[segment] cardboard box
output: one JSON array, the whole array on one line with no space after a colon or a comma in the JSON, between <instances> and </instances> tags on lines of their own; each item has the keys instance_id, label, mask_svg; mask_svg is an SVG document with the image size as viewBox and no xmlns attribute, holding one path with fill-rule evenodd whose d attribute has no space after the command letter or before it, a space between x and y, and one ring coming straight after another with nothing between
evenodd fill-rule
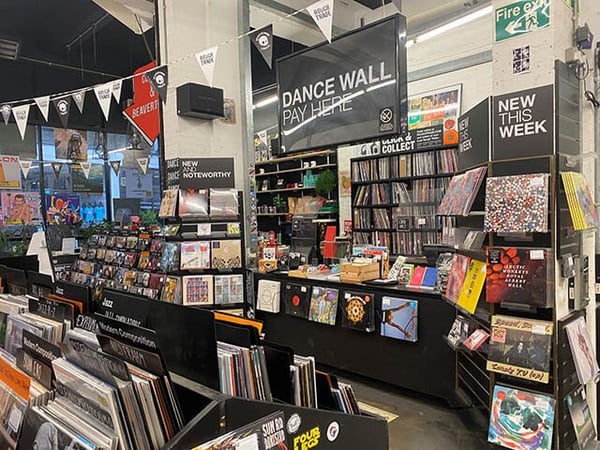
<instances>
[{"instance_id":1,"label":"cardboard box","mask_svg":"<svg viewBox=\"0 0 600 450\"><path fill-rule=\"evenodd\" d=\"M379 262L371 262L369 263L346 263L341 265L340 270L340 280L343 282L358 283L379 278L380 272Z\"/></svg>"}]
</instances>

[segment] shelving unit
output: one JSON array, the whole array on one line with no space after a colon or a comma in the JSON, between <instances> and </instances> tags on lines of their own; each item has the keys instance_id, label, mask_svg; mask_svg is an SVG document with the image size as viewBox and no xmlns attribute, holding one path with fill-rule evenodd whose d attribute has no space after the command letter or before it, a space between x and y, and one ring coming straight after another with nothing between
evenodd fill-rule
<instances>
[{"instance_id":1,"label":"shelving unit","mask_svg":"<svg viewBox=\"0 0 600 450\"><path fill-rule=\"evenodd\" d=\"M282 235L282 241L286 243L286 236L294 211L289 209L289 198L301 198L317 195L314 191L314 185L307 176L312 174L315 178L323 171L330 170L337 173L337 152L333 150L320 150L298 153L288 156L255 162L256 172L255 176L256 184L258 232L267 232L272 230ZM337 212L315 212L318 222L337 222ZM337 189L335 189L329 200L337 201Z\"/></svg>"},{"instance_id":2,"label":"shelving unit","mask_svg":"<svg viewBox=\"0 0 600 450\"><path fill-rule=\"evenodd\" d=\"M409 151L387 155L362 157L351 159L353 240L355 245L375 245L388 246L392 255L422 255L424 244L441 244L442 229L453 224L453 219L441 219L436 217L437 207L457 167L456 146L435 149Z\"/></svg>"}]
</instances>

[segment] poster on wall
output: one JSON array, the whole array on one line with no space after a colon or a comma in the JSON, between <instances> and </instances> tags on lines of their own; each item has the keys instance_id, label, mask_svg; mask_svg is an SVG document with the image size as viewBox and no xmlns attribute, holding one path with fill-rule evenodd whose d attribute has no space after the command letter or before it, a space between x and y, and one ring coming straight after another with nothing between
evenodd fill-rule
<instances>
[{"instance_id":1,"label":"poster on wall","mask_svg":"<svg viewBox=\"0 0 600 450\"><path fill-rule=\"evenodd\" d=\"M56 159L82 160L87 161L87 148L88 150L87 132L82 130L54 128L55 154Z\"/></svg>"},{"instance_id":2,"label":"poster on wall","mask_svg":"<svg viewBox=\"0 0 600 450\"><path fill-rule=\"evenodd\" d=\"M492 160L496 161L514 158L550 155L554 154L554 90L552 84L541 87L525 90L494 97L493 102L493 135Z\"/></svg>"},{"instance_id":3,"label":"poster on wall","mask_svg":"<svg viewBox=\"0 0 600 450\"><path fill-rule=\"evenodd\" d=\"M9 123L8 125L0 127L0 155L18 155L22 158L28 158L35 159L37 156L36 136L35 127L32 125L27 126L24 139L22 139L15 123Z\"/></svg>"},{"instance_id":4,"label":"poster on wall","mask_svg":"<svg viewBox=\"0 0 600 450\"><path fill-rule=\"evenodd\" d=\"M5 189L21 189L21 173L20 160L19 156L2 155L0 158L0 188Z\"/></svg>"},{"instance_id":5,"label":"poster on wall","mask_svg":"<svg viewBox=\"0 0 600 450\"><path fill-rule=\"evenodd\" d=\"M83 168L78 164L71 165L72 187L73 192L100 193L104 191L103 182L103 164L92 164L90 169L89 176L86 178Z\"/></svg>"},{"instance_id":6,"label":"poster on wall","mask_svg":"<svg viewBox=\"0 0 600 450\"><path fill-rule=\"evenodd\" d=\"M124 197L129 198L152 198L153 191L152 174L144 174L137 169L121 169L120 176L121 186L125 186L125 193Z\"/></svg>"},{"instance_id":7,"label":"poster on wall","mask_svg":"<svg viewBox=\"0 0 600 450\"><path fill-rule=\"evenodd\" d=\"M279 123L281 142L280 154L347 143L363 142L387 136L406 133L407 128L406 113L406 25L404 16L396 15L334 39L331 43L320 44L277 61L277 75L279 106Z\"/></svg>"},{"instance_id":8,"label":"poster on wall","mask_svg":"<svg viewBox=\"0 0 600 450\"><path fill-rule=\"evenodd\" d=\"M235 188L234 165L234 158L199 158L191 159L182 157L179 161L180 172L179 183L179 189L195 189L218 188Z\"/></svg>"},{"instance_id":9,"label":"poster on wall","mask_svg":"<svg viewBox=\"0 0 600 450\"><path fill-rule=\"evenodd\" d=\"M33 192L2 192L1 199L3 220L4 224L27 224L40 219L40 197L39 193Z\"/></svg>"},{"instance_id":10,"label":"poster on wall","mask_svg":"<svg viewBox=\"0 0 600 450\"><path fill-rule=\"evenodd\" d=\"M460 112L462 85L460 84L417 94L408 98L408 127L411 139L415 144L416 149L434 148L444 145L458 144L458 119Z\"/></svg>"},{"instance_id":11,"label":"poster on wall","mask_svg":"<svg viewBox=\"0 0 600 450\"><path fill-rule=\"evenodd\" d=\"M49 224L75 224L79 222L80 218L80 198L78 195L62 194L46 194L45 198L46 202L46 219Z\"/></svg>"}]
</instances>

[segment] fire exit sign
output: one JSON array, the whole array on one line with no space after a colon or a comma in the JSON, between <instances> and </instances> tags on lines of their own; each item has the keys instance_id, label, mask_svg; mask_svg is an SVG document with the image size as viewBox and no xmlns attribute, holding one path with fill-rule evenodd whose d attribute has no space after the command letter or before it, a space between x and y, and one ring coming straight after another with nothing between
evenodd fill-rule
<instances>
[{"instance_id":1,"label":"fire exit sign","mask_svg":"<svg viewBox=\"0 0 600 450\"><path fill-rule=\"evenodd\" d=\"M550 24L550 0L520 0L495 10L495 32L496 42L548 27Z\"/></svg>"}]
</instances>

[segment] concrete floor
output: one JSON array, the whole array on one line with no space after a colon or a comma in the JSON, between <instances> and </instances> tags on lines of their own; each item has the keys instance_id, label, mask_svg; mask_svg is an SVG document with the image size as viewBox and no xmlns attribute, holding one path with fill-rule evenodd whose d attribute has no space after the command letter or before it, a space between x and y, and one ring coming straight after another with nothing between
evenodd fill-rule
<instances>
[{"instance_id":1,"label":"concrete floor","mask_svg":"<svg viewBox=\"0 0 600 450\"><path fill-rule=\"evenodd\" d=\"M487 442L487 418L480 409L470 408L450 409L444 401L402 390L386 385L375 383L364 379L350 378L346 376L345 380L353 385L358 400L399 416L389 424L390 450L479 450L489 448Z\"/></svg>"}]
</instances>

